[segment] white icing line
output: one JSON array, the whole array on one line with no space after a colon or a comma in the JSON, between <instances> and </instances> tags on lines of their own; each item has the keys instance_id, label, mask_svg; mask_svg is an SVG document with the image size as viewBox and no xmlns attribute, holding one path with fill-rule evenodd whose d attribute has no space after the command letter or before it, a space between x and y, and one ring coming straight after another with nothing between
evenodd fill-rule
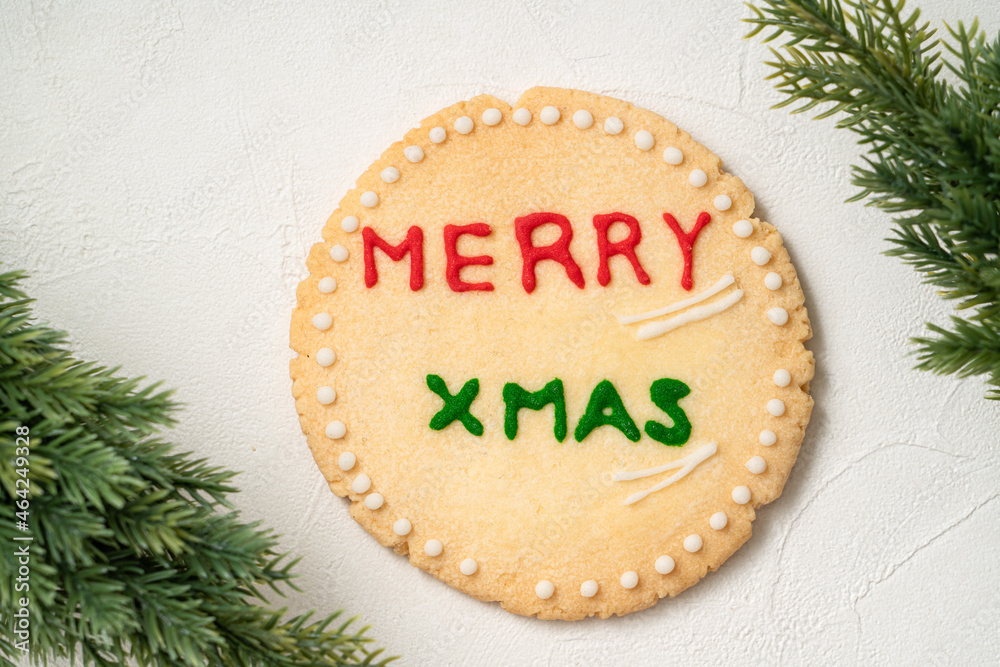
<instances>
[{"instance_id":1,"label":"white icing line","mask_svg":"<svg viewBox=\"0 0 1000 667\"><path fill-rule=\"evenodd\" d=\"M726 274L713 286L689 298L677 302L668 306L639 314L628 316L615 316L620 324L627 325L668 314L698 303L718 293L730 285L734 284L735 280L732 274Z\"/></svg>"},{"instance_id":2,"label":"white icing line","mask_svg":"<svg viewBox=\"0 0 1000 667\"><path fill-rule=\"evenodd\" d=\"M686 312L666 320L642 325L637 332L637 340L647 340L662 335L689 323L703 320L720 313L735 305L743 297L743 290L738 289L716 302L696 307Z\"/></svg>"},{"instance_id":3,"label":"white icing line","mask_svg":"<svg viewBox=\"0 0 1000 667\"><path fill-rule=\"evenodd\" d=\"M623 504L629 505L639 501L647 496L668 486L681 479L691 472L698 465L716 453L718 445L713 441L702 446L686 456L664 465L640 471L624 472L616 473L613 477L613 481L628 481L657 474L664 471L680 467L680 470L666 479L650 488L633 494L626 498Z\"/></svg>"}]
</instances>

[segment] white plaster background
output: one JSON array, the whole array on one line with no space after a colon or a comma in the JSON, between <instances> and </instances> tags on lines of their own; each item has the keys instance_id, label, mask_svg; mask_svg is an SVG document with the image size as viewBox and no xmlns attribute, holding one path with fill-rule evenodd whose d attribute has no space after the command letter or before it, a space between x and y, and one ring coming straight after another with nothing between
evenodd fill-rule
<instances>
[{"instance_id":1,"label":"white plaster background","mask_svg":"<svg viewBox=\"0 0 1000 667\"><path fill-rule=\"evenodd\" d=\"M186 408L171 439L219 464L242 470L237 506L282 532L282 546L302 556L300 583L308 593L289 600L293 610L345 608L373 625L370 633L407 665L784 664L993 663L1000 659L1000 405L982 400L983 384L916 373L907 342L927 320L944 323L949 309L901 262L881 255L889 229L886 215L842 200L852 194L848 166L859 154L850 134L768 107L780 99L765 81L765 47L742 38L747 10L734 0L624 2L614 8L576 1L357 3L143 1L119 3L1 2L0 20L0 255L5 266L26 268L40 317L70 332L79 354L173 386ZM716 573L677 598L625 618L564 623L520 618L447 588L369 538L326 487L301 437L289 391L287 334L296 283L304 276L304 258L330 211L372 160L425 115L484 91L511 101L534 84L578 88L617 96L671 118L720 156L757 196L758 214L779 226L799 271L816 334L810 346L817 358L814 418L783 498L760 511L752 540ZM1000 26L1000 5L964 0L922 0L932 21L980 18L994 35Z\"/></svg>"}]
</instances>

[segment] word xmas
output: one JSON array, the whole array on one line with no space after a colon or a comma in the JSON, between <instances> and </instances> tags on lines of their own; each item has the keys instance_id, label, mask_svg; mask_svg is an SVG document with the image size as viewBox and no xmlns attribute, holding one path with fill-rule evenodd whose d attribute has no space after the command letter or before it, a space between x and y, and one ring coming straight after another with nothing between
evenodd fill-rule
<instances>
[{"instance_id":1,"label":"word xmas","mask_svg":"<svg viewBox=\"0 0 1000 667\"><path fill-rule=\"evenodd\" d=\"M583 273L569 250L574 231L567 217L552 212L539 212L516 218L514 228L522 259L522 284L527 293L533 292L536 286L535 266L541 261L549 260L557 262L563 266L571 282L581 289L586 285ZM597 231L598 266L597 281L604 287L611 281L609 258L620 255L629 260L639 284L648 285L651 279L641 265L635 251L642 238L639 222L633 216L619 212L594 215L592 224ZM424 233L418 225L410 226L405 238L394 246L382 238L370 227L363 228L365 285L369 288L375 287L379 279L375 258L375 248L379 249L393 261L398 262L409 254L410 288L415 292L424 285L424 268L423 255ZM459 254L457 248L458 239L463 235L485 237L491 234L491 227L485 223L480 222L463 225L445 225L443 232L446 261L445 274L448 285L454 292L491 291L495 288L491 282L468 283L462 280L460 273L464 267L472 265L493 265L493 258L487 255L465 256ZM703 227L712 220L707 212L700 212L690 232L684 231L672 214L663 212L662 217L675 236L682 254L684 263L680 284L686 290L692 290L693 247ZM532 243L532 231L545 224L556 224L560 230L560 237L549 245L537 246ZM624 223L629 229L628 237L616 242L609 241L609 229L615 223Z\"/></svg>"},{"instance_id":2,"label":"word xmas","mask_svg":"<svg viewBox=\"0 0 1000 667\"><path fill-rule=\"evenodd\" d=\"M518 433L518 414L523 408L537 411L552 403L554 410L554 436L561 443L567 435L567 414L562 380L554 379L536 392L529 392L517 383L509 382L505 384L502 393L505 406L504 429L507 438L512 441ZM639 429L626 408L618 392L610 381L602 380L592 391L585 411L576 426L573 437L580 443L595 429L602 426L610 426L619 430L632 442L638 441L641 436ZM656 380L650 386L650 397L653 404L665 413L674 423L669 427L650 419L643 427L648 436L665 445L681 446L689 440L692 425L678 402L690 393L690 387L676 379L665 378ZM483 424L471 413L472 403L478 395L480 387L478 378L469 379L454 396L450 393L445 382L439 375L426 375L427 387L444 401L444 405L432 418L429 425L432 430L441 430L458 420L472 435L481 436L484 432Z\"/></svg>"}]
</instances>

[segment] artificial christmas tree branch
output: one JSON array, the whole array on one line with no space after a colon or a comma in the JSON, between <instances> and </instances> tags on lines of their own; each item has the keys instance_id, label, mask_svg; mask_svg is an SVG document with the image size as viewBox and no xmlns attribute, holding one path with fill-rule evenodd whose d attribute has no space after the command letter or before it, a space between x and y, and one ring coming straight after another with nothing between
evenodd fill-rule
<instances>
[{"instance_id":1,"label":"artificial christmas tree branch","mask_svg":"<svg viewBox=\"0 0 1000 667\"><path fill-rule=\"evenodd\" d=\"M772 51L775 87L787 97L777 107L797 104L793 114L824 106L816 118L839 116L837 127L852 129L868 152L861 166L854 166L853 183L862 189L851 200L867 199L869 204L895 214L891 255L901 257L938 288L941 297L954 300L962 316L952 316L951 328L927 324L934 336L915 338L920 369L963 376L980 375L992 386L986 397L1000 400L1000 38L989 43L975 21L968 30L961 22L950 33L950 41L941 42L916 10L906 13L904 0L759 0L754 7L752 36L769 29L765 43L780 37L787 41ZM955 87L940 76L947 67L961 82ZM942 47L952 55L943 58Z\"/></svg>"},{"instance_id":2,"label":"artificial christmas tree branch","mask_svg":"<svg viewBox=\"0 0 1000 667\"><path fill-rule=\"evenodd\" d=\"M351 630L352 619L338 624L340 611L314 621L312 613L296 616L267 607L262 588L298 590L291 581L294 563L275 551L276 537L270 530L242 521L227 499L234 473L177 451L154 435L173 423L170 393L117 376L116 370L77 360L67 351L65 335L33 321L28 297L18 287L22 273L0 273L0 543L0 664L9 665L29 653L34 664L47 664L52 657L68 656L87 665L123 665L130 659L140 666L231 666L331 667L337 665L384 664L380 650L371 651L365 629Z\"/></svg>"}]
</instances>

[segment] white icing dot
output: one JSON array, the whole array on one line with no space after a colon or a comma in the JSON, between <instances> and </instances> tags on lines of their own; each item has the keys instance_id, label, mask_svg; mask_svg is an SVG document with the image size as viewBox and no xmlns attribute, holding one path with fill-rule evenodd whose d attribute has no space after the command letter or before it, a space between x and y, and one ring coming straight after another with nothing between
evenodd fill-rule
<instances>
[{"instance_id":1,"label":"white icing dot","mask_svg":"<svg viewBox=\"0 0 1000 667\"><path fill-rule=\"evenodd\" d=\"M667 147L663 153L663 158L666 163L673 165L678 165L683 162L684 156L681 150L675 147Z\"/></svg>"},{"instance_id":2,"label":"white icing dot","mask_svg":"<svg viewBox=\"0 0 1000 667\"><path fill-rule=\"evenodd\" d=\"M365 506L370 510L378 510L384 505L384 498L381 494L376 492L365 497L364 502Z\"/></svg>"},{"instance_id":3,"label":"white icing dot","mask_svg":"<svg viewBox=\"0 0 1000 667\"><path fill-rule=\"evenodd\" d=\"M334 439L341 439L346 433L346 426L342 421L334 420L328 424L325 430L327 437Z\"/></svg>"},{"instance_id":4,"label":"white icing dot","mask_svg":"<svg viewBox=\"0 0 1000 667\"><path fill-rule=\"evenodd\" d=\"M694 187L703 187L707 182L707 175L702 169L693 169L689 175L689 183Z\"/></svg>"},{"instance_id":5,"label":"white icing dot","mask_svg":"<svg viewBox=\"0 0 1000 667\"><path fill-rule=\"evenodd\" d=\"M550 580L541 580L536 584L535 591L538 598L546 600L552 597L555 591L555 586Z\"/></svg>"},{"instance_id":6,"label":"white icing dot","mask_svg":"<svg viewBox=\"0 0 1000 667\"><path fill-rule=\"evenodd\" d=\"M454 123L454 128L459 134L466 135L472 132L474 128L474 122L469 116L464 116L457 119Z\"/></svg>"},{"instance_id":7,"label":"white icing dot","mask_svg":"<svg viewBox=\"0 0 1000 667\"><path fill-rule=\"evenodd\" d=\"M470 558L465 558L461 563L459 569L463 575L470 576L476 573L478 569L478 564L474 559Z\"/></svg>"},{"instance_id":8,"label":"white icing dot","mask_svg":"<svg viewBox=\"0 0 1000 667\"><path fill-rule=\"evenodd\" d=\"M581 130L589 129L593 124L593 117L591 113L583 108L575 112L573 116L573 122Z\"/></svg>"},{"instance_id":9,"label":"white icing dot","mask_svg":"<svg viewBox=\"0 0 1000 667\"><path fill-rule=\"evenodd\" d=\"M606 119L604 126L604 131L610 135L618 135L624 130L624 123L618 118L613 116Z\"/></svg>"},{"instance_id":10,"label":"white icing dot","mask_svg":"<svg viewBox=\"0 0 1000 667\"><path fill-rule=\"evenodd\" d=\"M720 211L727 211L731 208L732 204L731 198L727 195L719 195L714 198L713 203L716 209Z\"/></svg>"},{"instance_id":11,"label":"white icing dot","mask_svg":"<svg viewBox=\"0 0 1000 667\"><path fill-rule=\"evenodd\" d=\"M709 522L710 527L715 530L722 530L728 525L728 518L725 512L720 511L711 516Z\"/></svg>"},{"instance_id":12,"label":"white icing dot","mask_svg":"<svg viewBox=\"0 0 1000 667\"><path fill-rule=\"evenodd\" d=\"M661 555L656 560L654 564L655 569L658 573L664 575L669 574L675 569L675 561L670 555Z\"/></svg>"},{"instance_id":13,"label":"white icing dot","mask_svg":"<svg viewBox=\"0 0 1000 667\"><path fill-rule=\"evenodd\" d=\"M482 115L482 122L488 126L495 126L501 122L502 118L502 113L499 109L491 108L484 111Z\"/></svg>"},{"instance_id":14,"label":"white icing dot","mask_svg":"<svg viewBox=\"0 0 1000 667\"><path fill-rule=\"evenodd\" d=\"M773 377L774 384L779 387L787 387L791 381L791 374L785 369L779 369L774 372Z\"/></svg>"},{"instance_id":15,"label":"white icing dot","mask_svg":"<svg viewBox=\"0 0 1000 667\"><path fill-rule=\"evenodd\" d=\"M691 553L696 553L703 547L703 539L698 534L693 534L685 537L683 544L685 550Z\"/></svg>"},{"instance_id":16,"label":"white icing dot","mask_svg":"<svg viewBox=\"0 0 1000 667\"><path fill-rule=\"evenodd\" d=\"M787 311L783 308L777 307L768 310L767 315L768 319L774 324L780 326L786 324L789 318Z\"/></svg>"},{"instance_id":17,"label":"white icing dot","mask_svg":"<svg viewBox=\"0 0 1000 667\"><path fill-rule=\"evenodd\" d=\"M772 256L771 252L762 246L755 246L751 251L751 258L754 263L760 266L764 266L771 260Z\"/></svg>"},{"instance_id":18,"label":"white icing dot","mask_svg":"<svg viewBox=\"0 0 1000 667\"><path fill-rule=\"evenodd\" d=\"M783 278L778 274L774 272L769 272L764 279L764 283L767 288L772 291L777 290L783 286Z\"/></svg>"},{"instance_id":19,"label":"white icing dot","mask_svg":"<svg viewBox=\"0 0 1000 667\"><path fill-rule=\"evenodd\" d=\"M438 126L433 128L429 132L429 137L432 143L437 144L444 142L447 136L447 131L442 127Z\"/></svg>"},{"instance_id":20,"label":"white icing dot","mask_svg":"<svg viewBox=\"0 0 1000 667\"><path fill-rule=\"evenodd\" d=\"M766 471L767 465L765 459L760 456L754 456L745 463L747 470L754 474L760 474Z\"/></svg>"},{"instance_id":21,"label":"white icing dot","mask_svg":"<svg viewBox=\"0 0 1000 667\"><path fill-rule=\"evenodd\" d=\"M581 596L587 598L591 598L595 596L599 589L599 585L597 581L593 580L587 580L581 584L580 591ZM536 591L537 593L537 586Z\"/></svg>"},{"instance_id":22,"label":"white icing dot","mask_svg":"<svg viewBox=\"0 0 1000 667\"><path fill-rule=\"evenodd\" d=\"M379 202L379 198L377 194L373 191L365 191L360 197L360 202L364 207L369 208L373 208L377 206Z\"/></svg>"},{"instance_id":23,"label":"white icing dot","mask_svg":"<svg viewBox=\"0 0 1000 667\"><path fill-rule=\"evenodd\" d=\"M643 151L648 151L655 145L655 139L651 133L646 130L639 130L634 136L634 140L636 147Z\"/></svg>"},{"instance_id":24,"label":"white icing dot","mask_svg":"<svg viewBox=\"0 0 1000 667\"><path fill-rule=\"evenodd\" d=\"M543 123L547 125L552 125L558 122L561 118L561 114L558 108L553 106L545 106L540 113L540 118Z\"/></svg>"},{"instance_id":25,"label":"white icing dot","mask_svg":"<svg viewBox=\"0 0 1000 667\"><path fill-rule=\"evenodd\" d=\"M315 358L318 364L323 367L327 367L333 364L336 360L336 353L331 348L325 347L320 349L315 353Z\"/></svg>"},{"instance_id":26,"label":"white icing dot","mask_svg":"<svg viewBox=\"0 0 1000 667\"><path fill-rule=\"evenodd\" d=\"M319 281L318 286L319 291L323 293L331 293L336 290L337 285L336 280L332 277L324 277Z\"/></svg>"},{"instance_id":27,"label":"white icing dot","mask_svg":"<svg viewBox=\"0 0 1000 667\"><path fill-rule=\"evenodd\" d=\"M371 479L367 474L362 473L353 480L352 489L355 493L366 493L371 487Z\"/></svg>"},{"instance_id":28,"label":"white icing dot","mask_svg":"<svg viewBox=\"0 0 1000 667\"><path fill-rule=\"evenodd\" d=\"M407 160L412 163L419 163L424 157L424 152L422 148L412 144L404 149L404 155Z\"/></svg>"},{"instance_id":29,"label":"white icing dot","mask_svg":"<svg viewBox=\"0 0 1000 667\"><path fill-rule=\"evenodd\" d=\"M527 126L532 121L532 115L530 110L522 107L514 111L512 117L515 123L521 126Z\"/></svg>"},{"instance_id":30,"label":"white icing dot","mask_svg":"<svg viewBox=\"0 0 1000 667\"><path fill-rule=\"evenodd\" d=\"M348 450L340 454L338 458L338 467L345 472L353 469L356 463L356 455Z\"/></svg>"},{"instance_id":31,"label":"white icing dot","mask_svg":"<svg viewBox=\"0 0 1000 667\"><path fill-rule=\"evenodd\" d=\"M347 216L342 220L341 225L342 229L346 232L351 233L357 230L359 226L359 219L354 216Z\"/></svg>"},{"instance_id":32,"label":"white icing dot","mask_svg":"<svg viewBox=\"0 0 1000 667\"><path fill-rule=\"evenodd\" d=\"M432 539L425 543L424 551L428 556L435 557L439 556L443 551L443 546L440 540Z\"/></svg>"},{"instance_id":33,"label":"white icing dot","mask_svg":"<svg viewBox=\"0 0 1000 667\"><path fill-rule=\"evenodd\" d=\"M317 398L318 402L324 405L328 405L332 403L336 400L336 393L334 388L330 386L322 386L317 389Z\"/></svg>"},{"instance_id":34,"label":"white icing dot","mask_svg":"<svg viewBox=\"0 0 1000 667\"><path fill-rule=\"evenodd\" d=\"M399 170L394 167L388 167L383 169L380 175L381 179L387 184L396 182L400 178L400 174Z\"/></svg>"},{"instance_id":35,"label":"white icing dot","mask_svg":"<svg viewBox=\"0 0 1000 667\"><path fill-rule=\"evenodd\" d=\"M329 313L321 312L313 316L312 323L315 328L321 331L326 331L333 325L333 318Z\"/></svg>"},{"instance_id":36,"label":"white icing dot","mask_svg":"<svg viewBox=\"0 0 1000 667\"><path fill-rule=\"evenodd\" d=\"M393 527L393 532L399 536L406 536L411 532L412 528L411 522L408 519L402 518L394 522Z\"/></svg>"},{"instance_id":37,"label":"white icing dot","mask_svg":"<svg viewBox=\"0 0 1000 667\"><path fill-rule=\"evenodd\" d=\"M780 399L770 399L767 404L767 410L772 416L779 417L783 415L786 409L784 402Z\"/></svg>"},{"instance_id":38,"label":"white icing dot","mask_svg":"<svg viewBox=\"0 0 1000 667\"><path fill-rule=\"evenodd\" d=\"M747 504L751 499L751 493L748 487L744 486L736 486L732 492L732 498L734 502L740 505Z\"/></svg>"},{"instance_id":39,"label":"white icing dot","mask_svg":"<svg viewBox=\"0 0 1000 667\"><path fill-rule=\"evenodd\" d=\"M759 441L762 446L768 447L773 446L777 440L777 436L772 430L766 429L762 430L759 436Z\"/></svg>"},{"instance_id":40,"label":"white icing dot","mask_svg":"<svg viewBox=\"0 0 1000 667\"><path fill-rule=\"evenodd\" d=\"M634 571L627 571L621 575L620 580L622 587L629 590L634 588L637 586L639 578L638 574Z\"/></svg>"},{"instance_id":41,"label":"white icing dot","mask_svg":"<svg viewBox=\"0 0 1000 667\"><path fill-rule=\"evenodd\" d=\"M741 238L748 238L753 232L753 225L747 220L740 220L733 224L733 230L734 234Z\"/></svg>"},{"instance_id":42,"label":"white icing dot","mask_svg":"<svg viewBox=\"0 0 1000 667\"><path fill-rule=\"evenodd\" d=\"M330 255L333 260L339 263L346 261L349 257L349 253L346 247L338 244L330 248Z\"/></svg>"}]
</instances>

